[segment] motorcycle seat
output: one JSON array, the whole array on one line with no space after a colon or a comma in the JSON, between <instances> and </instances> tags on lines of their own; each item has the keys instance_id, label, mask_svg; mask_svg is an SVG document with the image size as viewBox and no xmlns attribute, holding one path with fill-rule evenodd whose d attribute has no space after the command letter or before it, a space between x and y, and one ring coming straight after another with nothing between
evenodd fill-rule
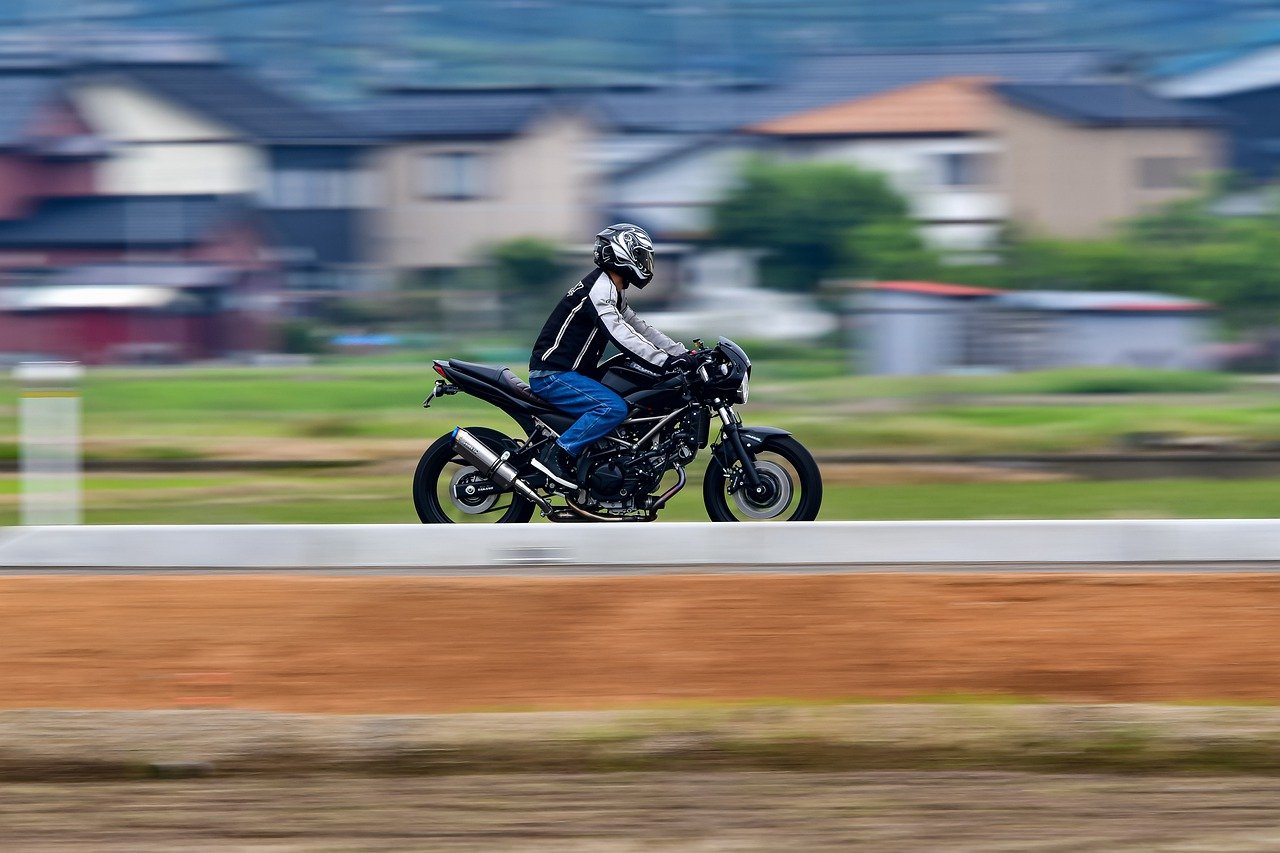
<instances>
[{"instance_id":1,"label":"motorcycle seat","mask_svg":"<svg viewBox=\"0 0 1280 853\"><path fill-rule=\"evenodd\" d=\"M517 398L533 405L552 410L556 410L554 406L536 395L528 384L521 380L506 366L494 366L468 362L450 358L449 363L452 368L481 381L499 387Z\"/></svg>"}]
</instances>

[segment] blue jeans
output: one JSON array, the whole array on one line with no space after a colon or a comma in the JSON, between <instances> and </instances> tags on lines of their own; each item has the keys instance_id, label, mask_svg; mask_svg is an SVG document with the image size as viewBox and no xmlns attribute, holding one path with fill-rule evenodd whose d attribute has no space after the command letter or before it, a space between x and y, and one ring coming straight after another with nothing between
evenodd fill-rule
<instances>
[{"instance_id":1,"label":"blue jeans","mask_svg":"<svg viewBox=\"0 0 1280 853\"><path fill-rule=\"evenodd\" d=\"M573 425L560 436L558 443L569 456L576 459L582 450L607 435L627 418L628 406L618 394L595 380L573 371L562 371L543 376L531 377L530 384L535 394L568 414L578 416Z\"/></svg>"}]
</instances>

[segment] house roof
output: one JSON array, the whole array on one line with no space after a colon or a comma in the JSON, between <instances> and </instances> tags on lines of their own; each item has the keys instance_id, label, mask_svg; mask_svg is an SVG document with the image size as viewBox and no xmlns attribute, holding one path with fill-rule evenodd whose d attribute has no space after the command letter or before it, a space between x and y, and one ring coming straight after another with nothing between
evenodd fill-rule
<instances>
[{"instance_id":1,"label":"house roof","mask_svg":"<svg viewBox=\"0 0 1280 853\"><path fill-rule=\"evenodd\" d=\"M568 106L572 101L563 95L543 90L461 90L413 92L383 96L368 105L347 112L347 119L384 138L501 138L516 135L532 120L560 105Z\"/></svg>"},{"instance_id":2,"label":"house roof","mask_svg":"<svg viewBox=\"0 0 1280 853\"><path fill-rule=\"evenodd\" d=\"M995 296L1005 292L1001 290L982 287L944 283L913 281L881 281L858 284L857 288L863 290L898 292L949 298L967 298Z\"/></svg>"},{"instance_id":3,"label":"house roof","mask_svg":"<svg viewBox=\"0 0 1280 853\"><path fill-rule=\"evenodd\" d=\"M702 134L724 133L781 116L943 77L982 76L1008 80L1046 82L1086 79L1105 70L1114 60L1109 52L1079 48L1022 50L1004 48L945 51L871 51L806 57L789 66L776 83L740 85L657 85L592 88L478 88L408 92L384 96L371 105L347 113L352 122L394 136L511 136L549 104L568 103L591 112L601 124L621 133Z\"/></svg>"},{"instance_id":4,"label":"house roof","mask_svg":"<svg viewBox=\"0 0 1280 853\"><path fill-rule=\"evenodd\" d=\"M913 84L885 92L785 116L750 126L747 131L761 134L789 136L903 135L950 133L984 133L993 128L996 100L989 90L990 78L973 76L943 78Z\"/></svg>"},{"instance_id":5,"label":"house roof","mask_svg":"<svg viewBox=\"0 0 1280 853\"><path fill-rule=\"evenodd\" d=\"M1137 292L1043 291L1015 291L1002 294L998 297L1000 304L1016 309L1053 312L1157 313L1180 313L1213 311L1215 306L1206 302L1165 294Z\"/></svg>"},{"instance_id":6,"label":"house roof","mask_svg":"<svg viewBox=\"0 0 1280 853\"><path fill-rule=\"evenodd\" d=\"M231 218L244 215L245 209L241 203L212 195L172 195L168 196L96 196L47 199L26 218L0 222L0 248L55 247L185 246L195 244L213 228Z\"/></svg>"},{"instance_id":7,"label":"house roof","mask_svg":"<svg viewBox=\"0 0 1280 853\"><path fill-rule=\"evenodd\" d=\"M1117 83L1004 83L995 85L995 91L1009 104L1075 124L1095 127L1118 126L1215 126L1225 123L1224 117L1216 111L1206 107L1165 98L1133 85Z\"/></svg>"},{"instance_id":8,"label":"house roof","mask_svg":"<svg viewBox=\"0 0 1280 853\"><path fill-rule=\"evenodd\" d=\"M249 74L227 64L193 62L110 65L105 71L121 74L150 90L228 125L264 144L297 145L357 144L371 141L368 136L345 122L337 115L314 107L276 91Z\"/></svg>"},{"instance_id":9,"label":"house roof","mask_svg":"<svg viewBox=\"0 0 1280 853\"><path fill-rule=\"evenodd\" d=\"M627 132L720 132L762 122L800 111L847 101L933 79L962 76L982 76L1014 81L1049 82L1087 79L1104 71L1115 61L1112 53L1093 49L1063 48L1010 49L1002 48L943 51L929 50L875 50L805 57L795 62L775 85L734 87L665 87L600 95L593 100L612 126Z\"/></svg>"}]
</instances>

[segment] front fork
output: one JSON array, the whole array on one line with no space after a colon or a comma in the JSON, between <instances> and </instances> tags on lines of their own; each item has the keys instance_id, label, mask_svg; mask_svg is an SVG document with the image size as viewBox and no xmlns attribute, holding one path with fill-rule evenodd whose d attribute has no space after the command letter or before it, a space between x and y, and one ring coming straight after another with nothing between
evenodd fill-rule
<instances>
[{"instance_id":1,"label":"front fork","mask_svg":"<svg viewBox=\"0 0 1280 853\"><path fill-rule=\"evenodd\" d=\"M761 492L764 487L755 465L755 458L744 442L741 433L741 420L731 407L722 405L716 410L722 422L721 441L728 446L730 454L725 454L741 462L741 478L730 478L729 493L737 491L744 483L755 493ZM727 472L729 467L721 453L718 453Z\"/></svg>"}]
</instances>

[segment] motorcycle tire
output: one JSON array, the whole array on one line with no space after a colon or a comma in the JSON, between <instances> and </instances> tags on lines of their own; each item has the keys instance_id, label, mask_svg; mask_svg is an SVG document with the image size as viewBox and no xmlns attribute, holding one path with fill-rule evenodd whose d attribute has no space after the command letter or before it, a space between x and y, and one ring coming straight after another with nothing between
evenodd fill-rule
<instances>
[{"instance_id":1,"label":"motorcycle tire","mask_svg":"<svg viewBox=\"0 0 1280 853\"><path fill-rule=\"evenodd\" d=\"M452 433L447 433L436 440L423 454L415 472L412 486L413 502L419 519L425 524L474 523L526 523L532 518L535 508L533 503L511 491L478 499L469 503L458 499L453 490L454 479L480 475L454 451ZM484 427L466 427L468 431L492 450L500 453L518 447L515 440L495 430Z\"/></svg>"},{"instance_id":2,"label":"motorcycle tire","mask_svg":"<svg viewBox=\"0 0 1280 853\"><path fill-rule=\"evenodd\" d=\"M710 520L717 522L807 521L815 520L821 507L823 489L820 470L809 451L791 436L772 436L756 451L756 467L769 490L761 500L754 500L745 487L730 495L728 491L729 476L724 467L715 459L709 464L703 483L704 503Z\"/></svg>"}]
</instances>

